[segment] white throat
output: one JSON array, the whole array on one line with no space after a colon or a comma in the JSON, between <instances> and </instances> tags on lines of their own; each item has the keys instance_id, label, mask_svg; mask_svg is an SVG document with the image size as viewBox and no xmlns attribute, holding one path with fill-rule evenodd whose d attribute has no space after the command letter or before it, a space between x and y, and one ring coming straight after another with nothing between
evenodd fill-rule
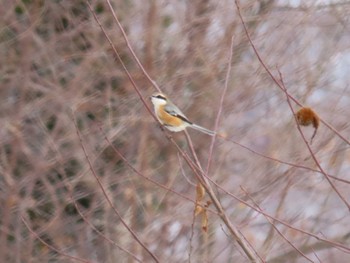
<instances>
[{"instance_id":1,"label":"white throat","mask_svg":"<svg viewBox=\"0 0 350 263\"><path fill-rule=\"evenodd\" d=\"M158 98L152 97L152 99L151 99L154 106L157 107L164 105L167 103L164 99L160 99Z\"/></svg>"}]
</instances>

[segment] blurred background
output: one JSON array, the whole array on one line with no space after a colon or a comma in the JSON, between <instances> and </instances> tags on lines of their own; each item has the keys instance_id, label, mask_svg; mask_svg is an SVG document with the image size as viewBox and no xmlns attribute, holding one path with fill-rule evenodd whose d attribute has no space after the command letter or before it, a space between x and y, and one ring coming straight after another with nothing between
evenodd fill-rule
<instances>
[{"instance_id":1,"label":"blurred background","mask_svg":"<svg viewBox=\"0 0 350 263\"><path fill-rule=\"evenodd\" d=\"M101 29L94 19L85 0L0 0L0 125L0 262L154 262L152 258L138 243L126 228L108 201L106 194L123 219L161 262L249 262L211 205L208 214L208 232L202 231L200 218L193 214L196 191L196 178L174 146L166 137L142 103ZM191 120L209 129L213 129L224 87L233 37L232 66L219 127L221 133L263 155L318 170L298 130L284 93L274 83L259 62L244 31L234 1L110 0L137 56L149 74ZM350 45L350 1L241 0L240 6L247 28L260 55L277 78L279 69L290 94L303 104L311 107L346 139L350 140ZM308 262L276 232L266 218L224 192L220 187L252 204L251 197L267 213L296 227L347 247L350 236L349 210L321 173L286 165L260 156L237 145L217 138L208 175L221 187L213 186L228 216L266 262ZM311 148L323 169L329 174L348 181L331 180L349 203L350 144L321 123ZM115 21L106 1L91 0L91 5L149 106L148 98L155 90L135 62ZM316 262L350 262L349 252L273 221L275 225L284 236L310 259ZM195 131L189 131L197 154L204 167L207 162L211 138ZM185 134L171 134L184 151L188 151ZM105 136L140 174L135 173L106 140ZM313 132L313 127L301 127L308 140ZM250 198L241 189L241 185L249 192ZM152 183L147 178L154 180L163 186ZM295 111L300 107L293 103Z\"/></svg>"}]
</instances>

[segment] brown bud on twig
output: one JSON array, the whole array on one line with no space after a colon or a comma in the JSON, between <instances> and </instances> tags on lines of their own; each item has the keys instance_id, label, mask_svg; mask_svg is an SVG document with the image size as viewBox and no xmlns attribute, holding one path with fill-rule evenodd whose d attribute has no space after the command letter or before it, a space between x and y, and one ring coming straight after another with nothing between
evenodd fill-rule
<instances>
[{"instance_id":1,"label":"brown bud on twig","mask_svg":"<svg viewBox=\"0 0 350 263\"><path fill-rule=\"evenodd\" d=\"M318 115L309 107L303 107L296 113L296 117L298 121L299 125L305 126L309 126L311 123L314 128L315 129L313 135L312 135L310 143L312 143L312 141L316 134L317 130L319 126L320 121Z\"/></svg>"}]
</instances>

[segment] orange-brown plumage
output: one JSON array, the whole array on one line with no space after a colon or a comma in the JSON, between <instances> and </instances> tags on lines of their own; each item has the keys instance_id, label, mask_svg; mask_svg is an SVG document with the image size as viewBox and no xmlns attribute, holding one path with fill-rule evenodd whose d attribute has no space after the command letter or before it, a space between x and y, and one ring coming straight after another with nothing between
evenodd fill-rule
<instances>
[{"instance_id":1,"label":"orange-brown plumage","mask_svg":"<svg viewBox=\"0 0 350 263\"><path fill-rule=\"evenodd\" d=\"M319 125L319 119L318 115L310 108L308 107L304 107L300 109L296 114L299 124L303 126L307 126L311 124L312 124L315 129L317 129Z\"/></svg>"},{"instance_id":2,"label":"orange-brown plumage","mask_svg":"<svg viewBox=\"0 0 350 263\"><path fill-rule=\"evenodd\" d=\"M316 134L317 130L319 126L319 122L320 122L318 115L309 107L303 107L296 113L296 117L298 121L299 124L303 126L307 126L311 124L315 129L314 134L312 135L311 142L312 140Z\"/></svg>"},{"instance_id":3,"label":"orange-brown plumage","mask_svg":"<svg viewBox=\"0 0 350 263\"><path fill-rule=\"evenodd\" d=\"M164 124L168 124L167 125L176 127L181 125L183 121L179 118L173 118L175 117L165 111L164 109L165 105L160 105L160 110L158 112L158 117L160 121Z\"/></svg>"}]
</instances>

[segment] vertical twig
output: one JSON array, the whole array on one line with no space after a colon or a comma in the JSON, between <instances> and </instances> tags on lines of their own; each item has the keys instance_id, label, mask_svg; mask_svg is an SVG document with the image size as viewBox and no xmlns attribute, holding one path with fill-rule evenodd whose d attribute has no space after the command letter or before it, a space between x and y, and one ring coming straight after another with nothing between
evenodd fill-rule
<instances>
[{"instance_id":1,"label":"vertical twig","mask_svg":"<svg viewBox=\"0 0 350 263\"><path fill-rule=\"evenodd\" d=\"M216 132L218 128L223 106L224 100L228 87L228 86L232 64L233 52L234 36L231 37L231 42L229 56L227 71L226 75L224 88L221 95L219 107L217 115L215 122L214 131ZM212 157L215 142L216 138L216 133L215 134L212 138L209 153L206 170L206 174L208 174Z\"/></svg>"}]
</instances>

